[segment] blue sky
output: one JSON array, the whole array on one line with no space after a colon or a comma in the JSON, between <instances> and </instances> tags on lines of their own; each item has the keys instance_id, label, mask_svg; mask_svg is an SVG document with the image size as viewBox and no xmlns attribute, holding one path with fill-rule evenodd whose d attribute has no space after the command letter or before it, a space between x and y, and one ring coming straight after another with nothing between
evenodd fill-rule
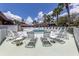
<instances>
[{"instance_id":1,"label":"blue sky","mask_svg":"<svg viewBox=\"0 0 79 59\"><path fill-rule=\"evenodd\" d=\"M28 17L29 16L30 16L34 19L36 16L37 18L38 13L41 11L45 13L47 13L54 9L57 5L56 3L0 3L0 11L6 12L9 11L14 14L17 15L18 15L24 19Z\"/></svg>"}]
</instances>

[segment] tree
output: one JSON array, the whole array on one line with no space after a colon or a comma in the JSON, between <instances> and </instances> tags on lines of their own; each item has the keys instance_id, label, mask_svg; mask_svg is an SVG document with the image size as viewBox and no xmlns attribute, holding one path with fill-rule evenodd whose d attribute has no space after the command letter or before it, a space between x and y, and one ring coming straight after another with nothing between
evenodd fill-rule
<instances>
[{"instance_id":1,"label":"tree","mask_svg":"<svg viewBox=\"0 0 79 59\"><path fill-rule=\"evenodd\" d=\"M53 15L51 15L57 17L57 23L58 25L58 21L59 15L62 10L63 9L61 9L58 7L53 10Z\"/></svg>"},{"instance_id":2,"label":"tree","mask_svg":"<svg viewBox=\"0 0 79 59\"><path fill-rule=\"evenodd\" d=\"M20 25L20 21L19 21L15 19L13 20L15 25Z\"/></svg>"},{"instance_id":3,"label":"tree","mask_svg":"<svg viewBox=\"0 0 79 59\"><path fill-rule=\"evenodd\" d=\"M61 17L60 17L58 21L58 26L67 26L67 19L66 21L67 17L65 16Z\"/></svg>"},{"instance_id":4,"label":"tree","mask_svg":"<svg viewBox=\"0 0 79 59\"><path fill-rule=\"evenodd\" d=\"M43 16L44 20L42 21L45 23L47 23L47 15L45 13Z\"/></svg>"},{"instance_id":5,"label":"tree","mask_svg":"<svg viewBox=\"0 0 79 59\"><path fill-rule=\"evenodd\" d=\"M68 18L69 24L71 22L70 15L69 4L71 3L60 3L59 2L58 7L63 10L64 6L66 9L68 14Z\"/></svg>"},{"instance_id":6,"label":"tree","mask_svg":"<svg viewBox=\"0 0 79 59\"><path fill-rule=\"evenodd\" d=\"M35 19L32 24L38 24L38 23Z\"/></svg>"},{"instance_id":7,"label":"tree","mask_svg":"<svg viewBox=\"0 0 79 59\"><path fill-rule=\"evenodd\" d=\"M49 24L53 19L51 15L44 14L43 18L44 16L44 23L45 23Z\"/></svg>"},{"instance_id":8,"label":"tree","mask_svg":"<svg viewBox=\"0 0 79 59\"><path fill-rule=\"evenodd\" d=\"M49 15L47 15L47 17L46 21L49 23L51 20L51 16Z\"/></svg>"}]
</instances>

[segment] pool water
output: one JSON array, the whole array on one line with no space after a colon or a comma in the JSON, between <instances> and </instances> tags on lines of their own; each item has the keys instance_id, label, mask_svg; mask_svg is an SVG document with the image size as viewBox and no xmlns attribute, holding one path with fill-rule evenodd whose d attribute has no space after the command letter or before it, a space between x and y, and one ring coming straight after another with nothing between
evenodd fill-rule
<instances>
[{"instance_id":1,"label":"pool water","mask_svg":"<svg viewBox=\"0 0 79 59\"><path fill-rule=\"evenodd\" d=\"M32 31L34 32L46 32L46 30L35 29L35 30Z\"/></svg>"}]
</instances>

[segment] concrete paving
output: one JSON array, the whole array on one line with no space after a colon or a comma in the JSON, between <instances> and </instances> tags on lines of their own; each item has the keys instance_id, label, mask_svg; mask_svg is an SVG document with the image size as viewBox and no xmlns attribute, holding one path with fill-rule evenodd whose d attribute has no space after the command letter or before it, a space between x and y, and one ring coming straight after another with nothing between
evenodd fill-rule
<instances>
[{"instance_id":1,"label":"concrete paving","mask_svg":"<svg viewBox=\"0 0 79 59\"><path fill-rule=\"evenodd\" d=\"M30 40L26 38L23 42L23 45L22 46L18 46L18 48L15 44L11 44L12 41L7 41L6 39L0 47L0 55L11 56L53 56L55 55L58 56L56 55L61 56L59 55L63 56L65 55L66 56L74 56L75 54L75 56L79 55L78 52L74 39L73 35L72 35L68 33L67 33L69 40L62 39L67 43L64 44L54 43L53 42L51 47L43 47L41 42L40 37L43 35L40 33L36 33L35 36L38 37L37 44L36 42L36 47L34 48L26 48L25 49L26 43L27 45ZM30 31L29 28L28 28L26 32ZM32 30L32 29L31 28L31 30Z\"/></svg>"}]
</instances>

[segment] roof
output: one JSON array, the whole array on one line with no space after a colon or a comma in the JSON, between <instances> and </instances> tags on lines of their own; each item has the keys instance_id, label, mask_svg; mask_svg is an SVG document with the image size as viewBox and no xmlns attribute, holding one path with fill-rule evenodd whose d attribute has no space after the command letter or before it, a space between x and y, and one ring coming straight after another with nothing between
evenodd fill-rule
<instances>
[{"instance_id":1,"label":"roof","mask_svg":"<svg viewBox=\"0 0 79 59\"><path fill-rule=\"evenodd\" d=\"M3 12L0 11L0 15L4 20L9 21L13 21L9 19L3 14Z\"/></svg>"}]
</instances>

